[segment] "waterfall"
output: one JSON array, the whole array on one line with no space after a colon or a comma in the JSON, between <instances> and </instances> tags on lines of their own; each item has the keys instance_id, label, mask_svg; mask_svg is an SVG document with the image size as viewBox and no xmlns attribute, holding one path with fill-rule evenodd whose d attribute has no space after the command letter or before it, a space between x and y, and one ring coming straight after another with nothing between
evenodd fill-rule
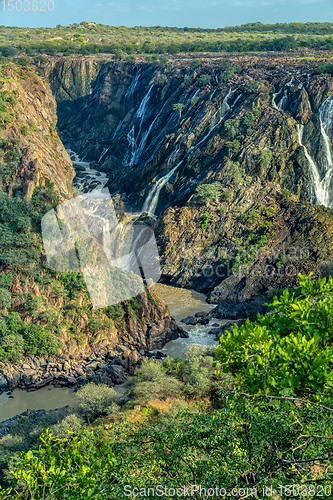
<instances>
[{"instance_id":1,"label":"waterfall","mask_svg":"<svg viewBox=\"0 0 333 500\"><path fill-rule=\"evenodd\" d=\"M111 141L116 137L122 126L124 121L124 119L122 119L118 124L111 138Z\"/></svg>"},{"instance_id":2,"label":"waterfall","mask_svg":"<svg viewBox=\"0 0 333 500\"><path fill-rule=\"evenodd\" d=\"M284 106L285 104L288 100L288 91L286 90L284 90L284 94L282 98L278 104L277 103L277 108L279 111L283 111L284 110Z\"/></svg>"},{"instance_id":3,"label":"waterfall","mask_svg":"<svg viewBox=\"0 0 333 500\"><path fill-rule=\"evenodd\" d=\"M151 92L152 92L153 86L152 84L141 102L136 114L136 117L141 119L144 117L146 110L147 105L149 101Z\"/></svg>"},{"instance_id":4,"label":"waterfall","mask_svg":"<svg viewBox=\"0 0 333 500\"><path fill-rule=\"evenodd\" d=\"M89 162L80 161L78 155L71 150L69 148L67 151L71 158L73 166L76 171L76 176L73 182L73 186L75 193L79 195L85 193L85 194L97 189L98 190L104 188L107 182L108 178L106 173L97 171L96 169L91 168ZM104 150L100 158L108 151L108 148L104 148Z\"/></svg>"},{"instance_id":5,"label":"waterfall","mask_svg":"<svg viewBox=\"0 0 333 500\"><path fill-rule=\"evenodd\" d=\"M308 161L310 169L310 174L312 178L315 194L316 200L319 205L331 206L331 191L330 187L332 179L333 170L330 168L326 171L323 179L320 178L320 175L316 164L310 155L306 147L303 143L303 139L304 125L297 124L296 128L297 130L298 138L300 146L304 148L305 155Z\"/></svg>"},{"instance_id":6,"label":"waterfall","mask_svg":"<svg viewBox=\"0 0 333 500\"><path fill-rule=\"evenodd\" d=\"M279 92L273 94L272 102L272 106L277 110L279 111L283 111L284 109L285 104L288 100L288 90L285 88L281 88ZM285 87L291 87L293 83L294 79L294 77L292 77L290 81L285 84ZM276 103L276 101L277 97L282 93L280 92L284 92L283 96L282 97L278 103Z\"/></svg>"},{"instance_id":7,"label":"waterfall","mask_svg":"<svg viewBox=\"0 0 333 500\"><path fill-rule=\"evenodd\" d=\"M139 67L139 69L136 74L136 75L128 89L125 95L125 98L127 98L131 97L134 93L140 78L141 74L141 70Z\"/></svg>"},{"instance_id":8,"label":"waterfall","mask_svg":"<svg viewBox=\"0 0 333 500\"><path fill-rule=\"evenodd\" d=\"M164 176L157 181L149 193L144 203L142 211L144 213L148 213L148 215L153 216L157 207L159 196L162 189L181 164L184 161L181 161L169 172Z\"/></svg>"},{"instance_id":9,"label":"waterfall","mask_svg":"<svg viewBox=\"0 0 333 500\"><path fill-rule=\"evenodd\" d=\"M105 155L109 149L108 146L107 148L103 148L103 151L98 161L99 163Z\"/></svg>"},{"instance_id":10,"label":"waterfall","mask_svg":"<svg viewBox=\"0 0 333 500\"><path fill-rule=\"evenodd\" d=\"M280 89L280 91L276 93L273 94L272 103L272 107L273 105L274 109L279 110L278 106L276 104L276 99L283 90L284 89Z\"/></svg>"},{"instance_id":11,"label":"waterfall","mask_svg":"<svg viewBox=\"0 0 333 500\"><path fill-rule=\"evenodd\" d=\"M153 87L151 84L148 91L143 98L135 115L133 120L133 124L127 136L128 144L128 150L126 154L123 162L124 166L133 166L138 160L142 154L147 141L148 137L155 122L157 118L157 115L151 124L148 130L141 136L142 125L145 117L147 108ZM137 135L135 131L136 127L138 121L138 130Z\"/></svg>"},{"instance_id":12,"label":"waterfall","mask_svg":"<svg viewBox=\"0 0 333 500\"><path fill-rule=\"evenodd\" d=\"M326 168L332 168L333 161L332 160L331 136L331 132L333 123L333 94L331 94L322 104L319 109L319 113L321 129L321 133L323 138L324 145L326 153Z\"/></svg>"},{"instance_id":13,"label":"waterfall","mask_svg":"<svg viewBox=\"0 0 333 500\"><path fill-rule=\"evenodd\" d=\"M215 94L217 90L218 89L214 89L212 93L210 95L209 100L212 101L212 99Z\"/></svg>"},{"instance_id":14,"label":"waterfall","mask_svg":"<svg viewBox=\"0 0 333 500\"><path fill-rule=\"evenodd\" d=\"M209 129L207 133L204 137L195 147L199 147L211 134L215 128L219 126L228 112L230 111L231 107L228 103L229 98L235 93L237 89L233 90L230 88L228 93L224 99L221 106L218 109L214 114L211 119L210 125ZM233 105L234 106L241 96L241 94L235 101Z\"/></svg>"}]
</instances>

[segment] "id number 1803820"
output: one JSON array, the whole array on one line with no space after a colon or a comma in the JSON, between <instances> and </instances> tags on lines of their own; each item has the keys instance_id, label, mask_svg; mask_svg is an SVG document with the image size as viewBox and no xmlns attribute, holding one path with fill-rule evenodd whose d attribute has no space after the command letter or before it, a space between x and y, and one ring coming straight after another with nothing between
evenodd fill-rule
<instances>
[{"instance_id":1,"label":"id number 1803820","mask_svg":"<svg viewBox=\"0 0 333 500\"><path fill-rule=\"evenodd\" d=\"M283 498L288 497L292 498L293 497L328 497L332 498L331 496L332 488L330 484L325 486L318 484L306 484L302 485L292 484L290 485L283 485L285 486L280 485L278 488L280 494Z\"/></svg>"},{"instance_id":2,"label":"id number 1803820","mask_svg":"<svg viewBox=\"0 0 333 500\"><path fill-rule=\"evenodd\" d=\"M34 11L45 12L54 10L54 0L2 0L1 3L3 6L3 11L13 12L14 11L18 12L23 11Z\"/></svg>"}]
</instances>

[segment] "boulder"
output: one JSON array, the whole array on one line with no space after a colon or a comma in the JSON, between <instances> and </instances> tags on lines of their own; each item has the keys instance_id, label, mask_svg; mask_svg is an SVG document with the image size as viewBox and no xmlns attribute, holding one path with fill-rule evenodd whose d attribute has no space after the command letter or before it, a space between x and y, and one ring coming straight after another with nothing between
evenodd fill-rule
<instances>
[{"instance_id":1,"label":"boulder","mask_svg":"<svg viewBox=\"0 0 333 500\"><path fill-rule=\"evenodd\" d=\"M127 377L125 371L123 367L118 365L109 365L108 364L107 371L113 383L118 384L124 383Z\"/></svg>"},{"instance_id":2,"label":"boulder","mask_svg":"<svg viewBox=\"0 0 333 500\"><path fill-rule=\"evenodd\" d=\"M252 320L256 320L257 313L264 314L268 311L268 307L265 305L267 302L267 296L260 297L256 297L251 300L247 301L241 301L231 300L227 299L220 302L212 311L212 317L220 319L231 319L235 320L239 319L248 318Z\"/></svg>"},{"instance_id":3,"label":"boulder","mask_svg":"<svg viewBox=\"0 0 333 500\"><path fill-rule=\"evenodd\" d=\"M0 374L0 393L8 390L9 387L8 382L4 375Z\"/></svg>"},{"instance_id":4,"label":"boulder","mask_svg":"<svg viewBox=\"0 0 333 500\"><path fill-rule=\"evenodd\" d=\"M211 318L209 317L211 316L205 316L207 317L203 317L198 320L198 323L202 325L207 325L209 322Z\"/></svg>"},{"instance_id":5,"label":"boulder","mask_svg":"<svg viewBox=\"0 0 333 500\"><path fill-rule=\"evenodd\" d=\"M198 312L194 314L195 318L202 318L208 315L208 313L204 312Z\"/></svg>"},{"instance_id":6,"label":"boulder","mask_svg":"<svg viewBox=\"0 0 333 500\"><path fill-rule=\"evenodd\" d=\"M187 325L196 325L198 321L194 316L189 316L181 320L181 322Z\"/></svg>"}]
</instances>

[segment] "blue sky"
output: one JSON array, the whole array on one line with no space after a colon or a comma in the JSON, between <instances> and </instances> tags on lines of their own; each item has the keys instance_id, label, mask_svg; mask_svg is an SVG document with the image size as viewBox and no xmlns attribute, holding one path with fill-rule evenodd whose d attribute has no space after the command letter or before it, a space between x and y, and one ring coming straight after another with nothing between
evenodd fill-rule
<instances>
[{"instance_id":1,"label":"blue sky","mask_svg":"<svg viewBox=\"0 0 333 500\"><path fill-rule=\"evenodd\" d=\"M0 24L11 26L25 26L32 27L45 26L68 25L75 22L88 21L113 25L136 26L134 25L152 26L157 25L166 26L215 28L259 21L264 23L287 22L297 21L302 22L333 22L333 0L203 0L92 0L53 0L55 9L51 12L28 11L8 11L8 1L20 8L20 0L6 0L4 12L4 2L0 0ZM33 0L40 5L49 0ZM32 0L24 0L32 4ZM27 7L27 3L21 3Z\"/></svg>"}]
</instances>

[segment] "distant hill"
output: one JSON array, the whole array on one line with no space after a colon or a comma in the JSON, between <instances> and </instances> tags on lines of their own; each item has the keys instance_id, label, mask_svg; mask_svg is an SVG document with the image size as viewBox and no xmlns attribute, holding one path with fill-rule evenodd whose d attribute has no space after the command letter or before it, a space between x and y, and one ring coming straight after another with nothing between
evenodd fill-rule
<instances>
[{"instance_id":1,"label":"distant hill","mask_svg":"<svg viewBox=\"0 0 333 500\"><path fill-rule=\"evenodd\" d=\"M117 59L131 58L135 55L148 54L156 55L165 54L212 52L242 52L285 51L308 48L316 50L331 50L333 46L333 23L281 23L268 25L258 22L237 26L214 29L163 27L159 26L151 27L141 27L111 26L89 22L82 22L67 26L58 25L54 28L33 28L0 26L0 50L1 56L6 58L24 54L30 56L43 55L68 55L79 54L83 55L103 53L115 55Z\"/></svg>"}]
</instances>

